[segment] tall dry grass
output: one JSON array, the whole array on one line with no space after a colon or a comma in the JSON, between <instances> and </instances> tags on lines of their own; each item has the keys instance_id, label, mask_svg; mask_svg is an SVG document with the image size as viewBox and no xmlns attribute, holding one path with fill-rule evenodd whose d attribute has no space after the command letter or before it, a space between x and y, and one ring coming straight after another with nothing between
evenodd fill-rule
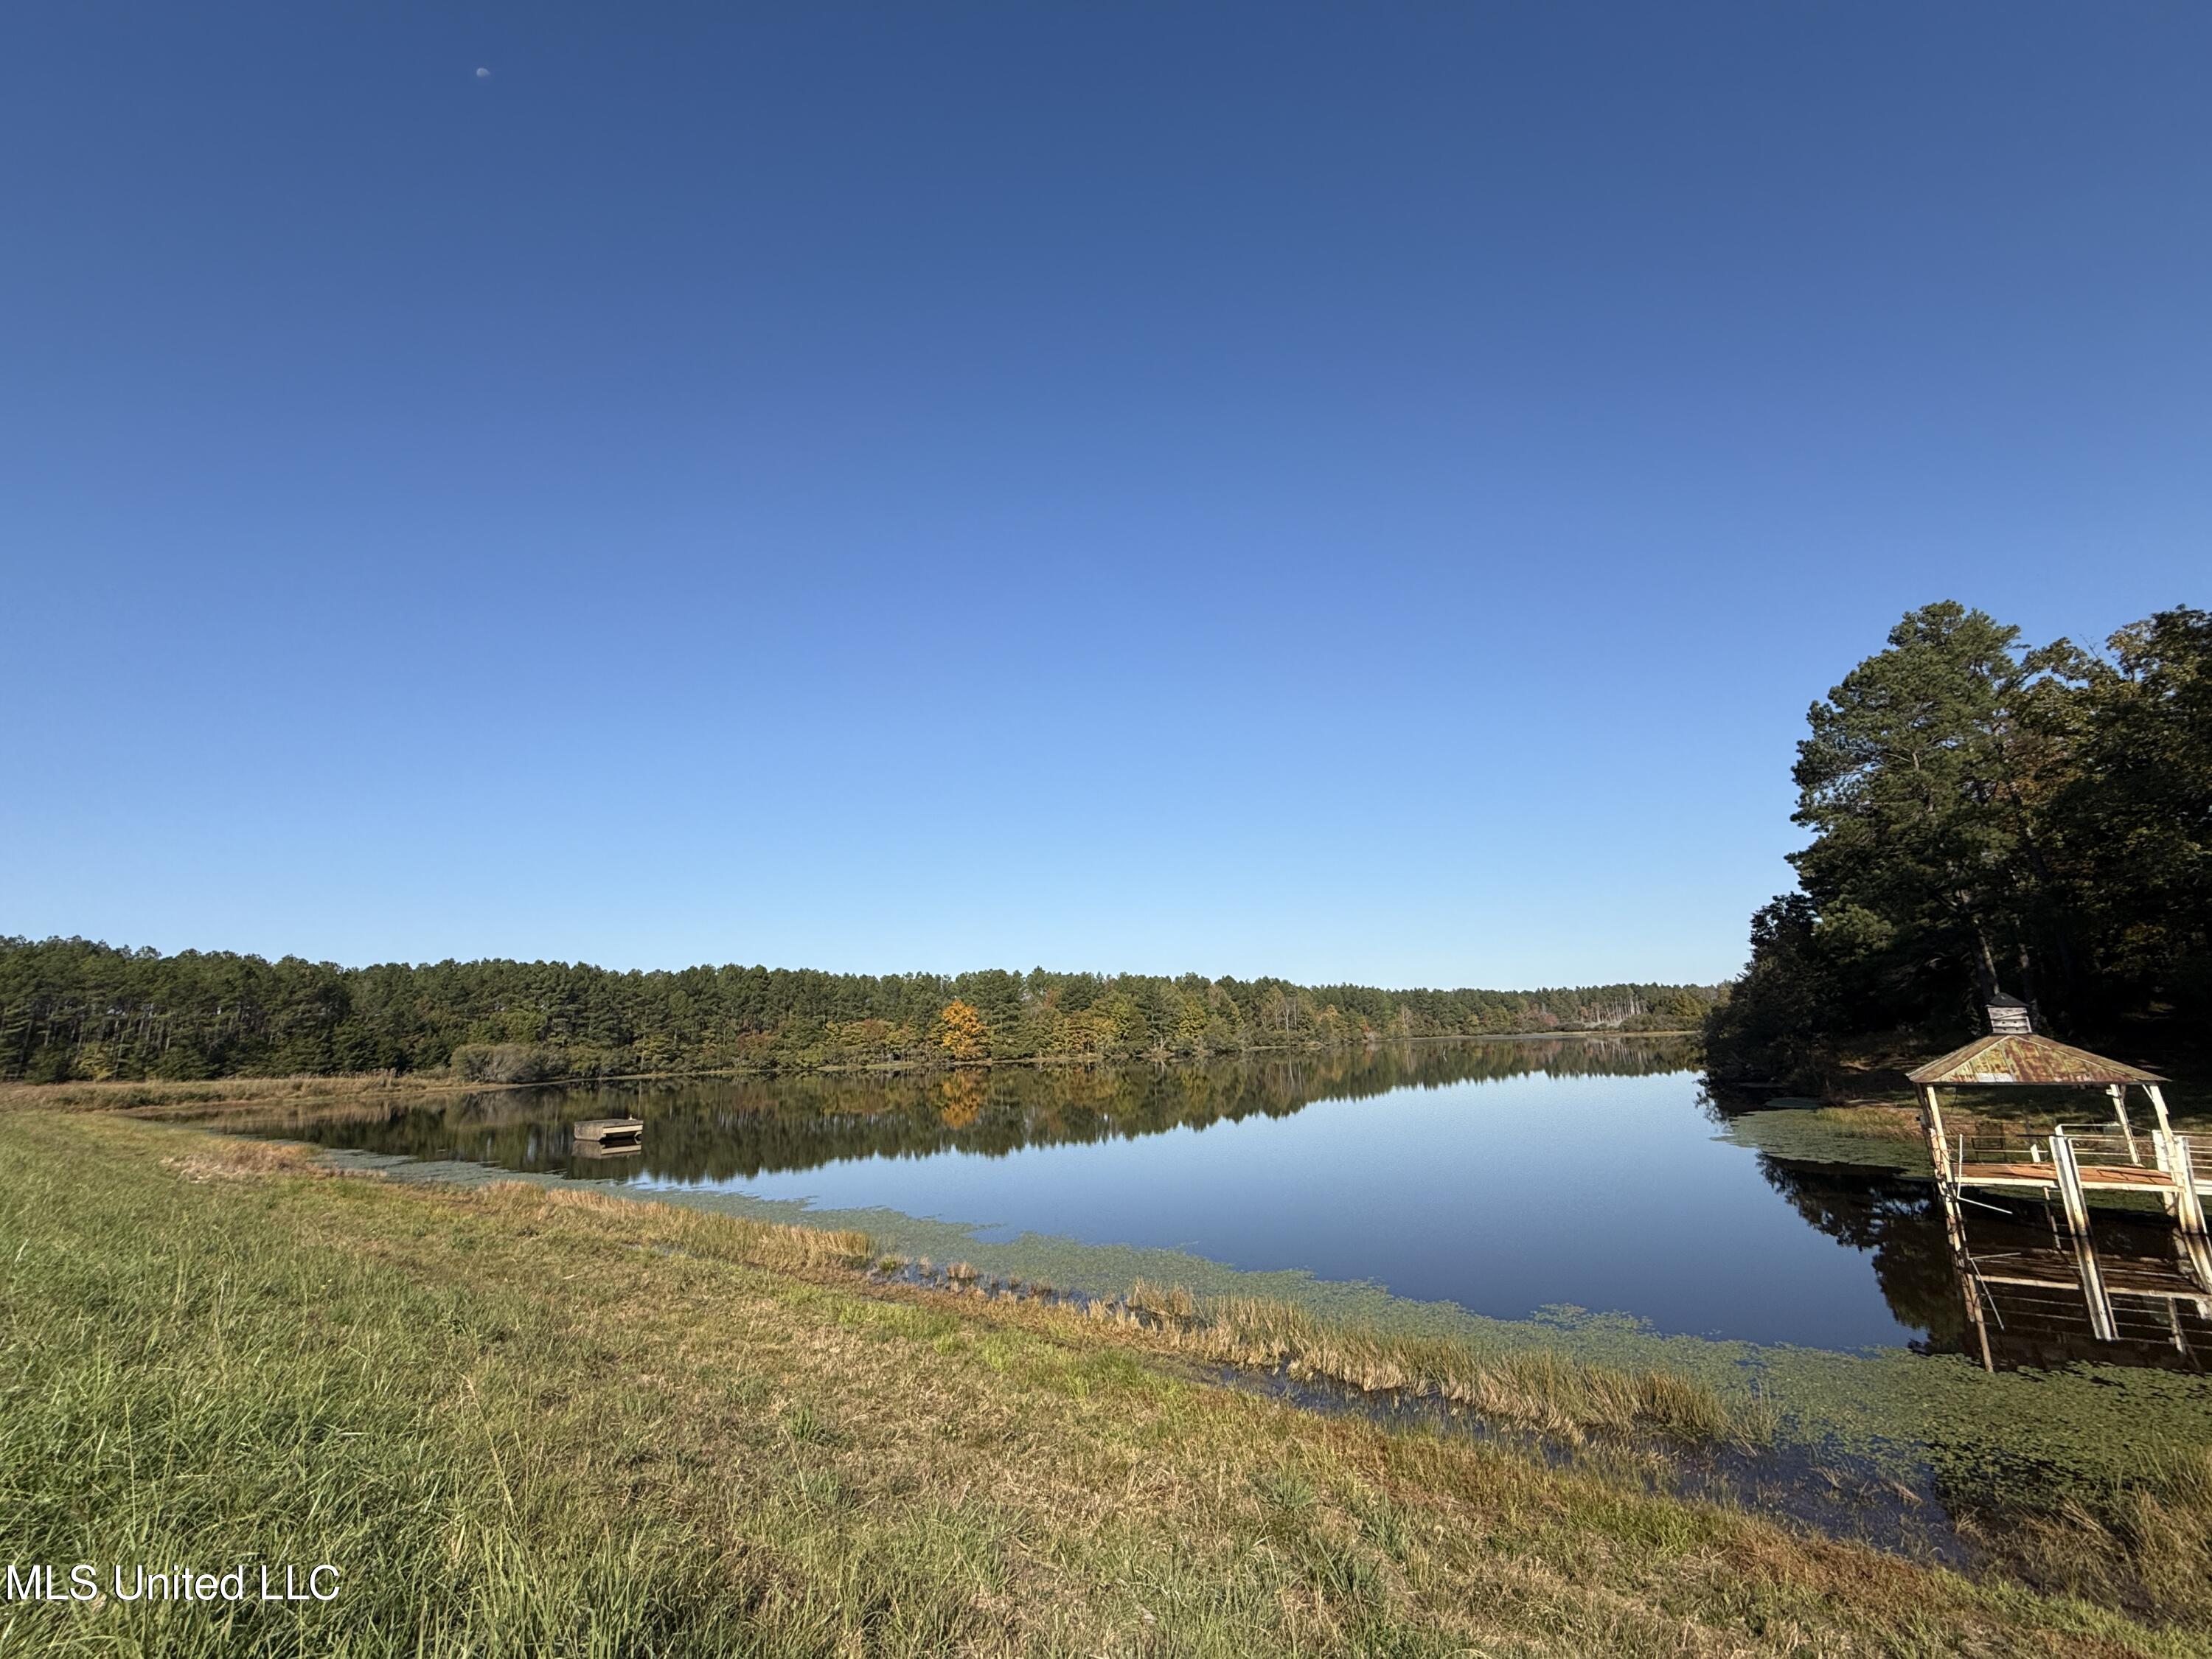
<instances>
[{"instance_id":1,"label":"tall dry grass","mask_svg":"<svg viewBox=\"0 0 2212 1659\"><path fill-rule=\"evenodd\" d=\"M2112 1491L2084 1492L2054 1510L1995 1516L1985 1540L1994 1558L2030 1583L2104 1603L2129 1607L2166 1619L2212 1629L2212 1448L2168 1449L2153 1455L2148 1477Z\"/></svg>"},{"instance_id":2,"label":"tall dry grass","mask_svg":"<svg viewBox=\"0 0 2212 1659\"><path fill-rule=\"evenodd\" d=\"M381 1097L395 1100L449 1091L463 1085L441 1074L380 1073L333 1076L232 1077L203 1080L105 1080L53 1084L0 1083L0 1108L81 1111L217 1108Z\"/></svg>"},{"instance_id":3,"label":"tall dry grass","mask_svg":"<svg viewBox=\"0 0 2212 1659\"><path fill-rule=\"evenodd\" d=\"M467 1200L474 1206L520 1215L542 1206L590 1212L621 1218L632 1242L645 1248L782 1271L858 1270L866 1267L873 1254L872 1242L865 1231L771 1223L570 1188L550 1187L524 1182L498 1182L472 1190Z\"/></svg>"},{"instance_id":4,"label":"tall dry grass","mask_svg":"<svg viewBox=\"0 0 2212 1659\"><path fill-rule=\"evenodd\" d=\"M1437 1401L1498 1426L1529 1431L1575 1444L1594 1437L1661 1436L1676 1440L1758 1443L1771 1437L1773 1425L1756 1407L1732 1407L1709 1388L1680 1375L1656 1370L1632 1370L1588 1364L1545 1349L1486 1354L1460 1342L1412 1337L1322 1319L1294 1304L1253 1297L1195 1297L1182 1286L1162 1287L1139 1280L1126 1299L1164 1346L1219 1363L1406 1399Z\"/></svg>"}]
</instances>

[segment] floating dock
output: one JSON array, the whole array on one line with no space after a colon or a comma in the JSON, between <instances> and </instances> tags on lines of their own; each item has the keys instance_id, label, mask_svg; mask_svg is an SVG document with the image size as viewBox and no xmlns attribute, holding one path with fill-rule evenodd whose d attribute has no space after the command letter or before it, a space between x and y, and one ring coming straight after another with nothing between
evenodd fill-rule
<instances>
[{"instance_id":1,"label":"floating dock","mask_svg":"<svg viewBox=\"0 0 2212 1659\"><path fill-rule=\"evenodd\" d=\"M641 1151L642 1120L632 1117L582 1120L572 1126L572 1140L576 1155L583 1157L605 1157Z\"/></svg>"}]
</instances>

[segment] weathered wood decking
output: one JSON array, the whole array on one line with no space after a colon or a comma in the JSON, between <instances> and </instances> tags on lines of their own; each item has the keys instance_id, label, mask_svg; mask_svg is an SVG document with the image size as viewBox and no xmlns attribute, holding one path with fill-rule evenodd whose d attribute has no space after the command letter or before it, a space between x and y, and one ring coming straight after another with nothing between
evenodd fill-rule
<instances>
[{"instance_id":1,"label":"weathered wood decking","mask_svg":"<svg viewBox=\"0 0 2212 1659\"><path fill-rule=\"evenodd\" d=\"M1960 1186L2037 1186L2057 1189L2061 1184L2054 1164L2031 1161L2017 1163L1963 1163L1955 1166L1954 1177ZM2175 1178L2157 1169L2083 1165L2080 1171L2081 1186L2086 1190L2101 1188L2140 1191L2170 1192L2178 1185Z\"/></svg>"}]
</instances>

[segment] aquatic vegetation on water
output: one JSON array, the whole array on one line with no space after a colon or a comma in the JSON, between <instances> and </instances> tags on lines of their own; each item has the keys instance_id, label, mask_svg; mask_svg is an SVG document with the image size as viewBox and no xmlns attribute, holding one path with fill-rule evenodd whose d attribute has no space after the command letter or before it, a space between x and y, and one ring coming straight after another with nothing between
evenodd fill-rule
<instances>
[{"instance_id":1,"label":"aquatic vegetation on water","mask_svg":"<svg viewBox=\"0 0 2212 1659\"><path fill-rule=\"evenodd\" d=\"M1730 1115L1722 1121L1722 1138L1780 1158L1808 1163L1854 1165L1918 1174L1927 1173L1929 1158L1916 1114L1910 1109L1872 1105L1844 1108L1765 1108Z\"/></svg>"}]
</instances>

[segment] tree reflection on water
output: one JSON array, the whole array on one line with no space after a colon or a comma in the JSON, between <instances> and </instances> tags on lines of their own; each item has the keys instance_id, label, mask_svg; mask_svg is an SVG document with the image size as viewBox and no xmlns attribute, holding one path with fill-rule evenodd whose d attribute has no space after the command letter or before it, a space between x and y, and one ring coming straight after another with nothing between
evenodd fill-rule
<instances>
[{"instance_id":1,"label":"tree reflection on water","mask_svg":"<svg viewBox=\"0 0 2212 1659\"><path fill-rule=\"evenodd\" d=\"M568 1127L578 1120L635 1115L648 1124L641 1156L618 1167L593 1162L588 1171L600 1179L642 1175L678 1181L730 1180L862 1157L922 1157L951 1151L996 1157L1033 1146L1127 1139L1259 1115L1285 1117L1318 1102L1528 1075L1642 1077L1686 1070L1695 1052L1685 1038L1621 1037L1387 1043L1355 1050L1268 1054L1206 1062L1132 1066L1007 1066L927 1072L837 1073L486 1091L397 1107L370 1106L284 1117L234 1121L234 1127L305 1134L322 1145L421 1158L465 1158L518 1171L569 1171L574 1156Z\"/></svg>"},{"instance_id":2,"label":"tree reflection on water","mask_svg":"<svg viewBox=\"0 0 2212 1659\"><path fill-rule=\"evenodd\" d=\"M1869 1255L1876 1282L1898 1319L1927 1332L1914 1348L1981 1358L1979 1342L1966 1317L1965 1297L1981 1297L1993 1364L1999 1369L2046 1369L2081 1361L2204 1372L2212 1360L2212 1297L2196 1296L2172 1224L2149 1213L2100 1207L2094 1213L2096 1251L2112 1289L2119 1340L2097 1340L2087 1303L2072 1277L2073 1248L2051 1206L2029 1199L1978 1202L1965 1224L1972 1265L1956 1259L1947 1240L1930 1182L1851 1166L1801 1163L1760 1153L1762 1174L1814 1227Z\"/></svg>"}]
</instances>

